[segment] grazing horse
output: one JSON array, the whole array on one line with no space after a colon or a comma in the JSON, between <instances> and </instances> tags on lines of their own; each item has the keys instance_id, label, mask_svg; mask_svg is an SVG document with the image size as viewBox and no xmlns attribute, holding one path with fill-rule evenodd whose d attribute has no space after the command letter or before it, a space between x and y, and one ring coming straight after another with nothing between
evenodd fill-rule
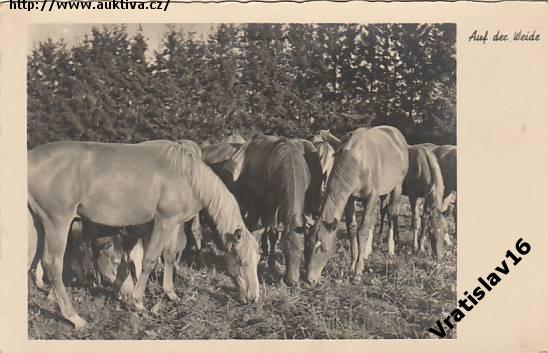
<instances>
[{"instance_id":1,"label":"grazing horse","mask_svg":"<svg viewBox=\"0 0 548 353\"><path fill-rule=\"evenodd\" d=\"M312 143L308 141L299 139L289 139L273 136L258 135L254 137L240 148L231 159L233 163L226 165L227 170L235 182L237 193L247 209L256 214L257 218L249 222L255 224L259 217L267 227L262 244L264 253L268 255L268 246L265 238L269 237L270 243L269 265L274 266L274 253L278 232L282 232L281 241L281 247L285 257L287 266L284 279L289 286L297 285L300 275L300 266L304 250L305 214L312 215L319 202L315 202L310 198L318 196L321 187L319 175L321 168L318 156ZM308 165L307 160L311 163L312 168ZM312 176L313 172L319 176Z\"/></svg>"},{"instance_id":2,"label":"grazing horse","mask_svg":"<svg viewBox=\"0 0 548 353\"><path fill-rule=\"evenodd\" d=\"M144 254L142 270L132 295L137 310L144 310L143 299L146 284L157 260L163 252L165 265L163 286L168 297L173 300L177 299L173 286L173 266L175 259L176 237L180 224L189 220L205 207L215 223L226 251L226 270L237 284L242 302L255 301L259 299L259 286L257 272L259 254L257 241L244 225L236 200L219 179L194 152L175 142L157 141L138 144L126 144L64 141L50 143L36 147L28 153L28 205L44 227L44 247L42 262L60 307L62 315L77 328L82 327L87 323L75 311L62 280L63 255L71 222L77 216L102 224L118 227L142 224L154 221L150 242Z\"/></svg>"},{"instance_id":3,"label":"grazing horse","mask_svg":"<svg viewBox=\"0 0 548 353\"><path fill-rule=\"evenodd\" d=\"M335 154L335 160L321 209L321 213L315 224L307 241L308 262L307 277L309 284L317 284L323 269L329 258L333 256L336 246L335 242L338 225L344 211L347 224L347 231L351 239L351 254L352 258L351 273L356 280L360 279L364 266L363 261L367 259L372 250L373 226L373 217L379 196L390 194L389 216L390 226L388 247L390 256L394 254L394 232L398 233L398 204L402 189L402 184L408 169L408 160L407 143L400 131L391 126L378 126L373 128L360 128L350 133ZM364 212L357 233L351 223L355 209L354 202L350 202L354 197L364 202Z\"/></svg>"},{"instance_id":4,"label":"grazing horse","mask_svg":"<svg viewBox=\"0 0 548 353\"><path fill-rule=\"evenodd\" d=\"M440 168L435 156L425 145L408 145L409 161L409 166L408 171L403 183L403 188L402 195L408 195L412 214L413 242L415 251L424 250L424 235L428 234L432 246L432 250L435 258L441 258L443 251L443 246L444 238L447 239L447 225L444 218L441 215L443 205L444 183ZM417 202L419 198L424 198L422 221L419 210L419 206ZM381 202L381 230L386 211ZM440 215L432 215L432 213L440 213Z\"/></svg>"}]
</instances>

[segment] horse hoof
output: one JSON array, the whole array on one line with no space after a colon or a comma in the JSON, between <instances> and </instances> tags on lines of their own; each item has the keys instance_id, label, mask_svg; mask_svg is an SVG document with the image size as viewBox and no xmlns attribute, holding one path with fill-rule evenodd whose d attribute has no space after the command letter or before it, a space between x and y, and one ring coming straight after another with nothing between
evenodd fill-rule
<instances>
[{"instance_id":1,"label":"horse hoof","mask_svg":"<svg viewBox=\"0 0 548 353\"><path fill-rule=\"evenodd\" d=\"M180 301L180 299L175 292L166 292L167 297L171 300L171 301L176 302Z\"/></svg>"},{"instance_id":2,"label":"horse hoof","mask_svg":"<svg viewBox=\"0 0 548 353\"><path fill-rule=\"evenodd\" d=\"M360 275L355 275L351 277L351 283L353 284L357 284L361 283L362 279L362 276Z\"/></svg>"},{"instance_id":3,"label":"horse hoof","mask_svg":"<svg viewBox=\"0 0 548 353\"><path fill-rule=\"evenodd\" d=\"M69 318L69 321L73 324L75 329L78 330L82 329L83 328L87 325L87 321L83 319L78 315L74 315L74 316Z\"/></svg>"}]
</instances>

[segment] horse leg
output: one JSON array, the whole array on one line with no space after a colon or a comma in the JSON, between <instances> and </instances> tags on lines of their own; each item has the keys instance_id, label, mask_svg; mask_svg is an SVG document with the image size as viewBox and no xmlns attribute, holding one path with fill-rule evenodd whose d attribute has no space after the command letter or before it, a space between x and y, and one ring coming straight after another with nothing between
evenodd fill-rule
<instances>
[{"instance_id":1,"label":"horse leg","mask_svg":"<svg viewBox=\"0 0 548 353\"><path fill-rule=\"evenodd\" d=\"M173 225L170 224L170 227L166 227L166 231L169 238L165 244L162 256L164 260L163 283L163 288L165 293L171 301L177 301L180 299L175 292L174 288L173 279L173 274L174 264L177 257L177 240L180 226L179 224Z\"/></svg>"},{"instance_id":2,"label":"horse leg","mask_svg":"<svg viewBox=\"0 0 548 353\"><path fill-rule=\"evenodd\" d=\"M263 233L261 237L261 247L262 253L265 258L268 258L269 252L268 239L269 237L270 227L267 227Z\"/></svg>"},{"instance_id":3,"label":"horse leg","mask_svg":"<svg viewBox=\"0 0 548 353\"><path fill-rule=\"evenodd\" d=\"M389 229L388 248L388 252L389 256L395 256L395 242L399 242L399 226L398 222L399 206L399 202L402 192L402 186L398 185L390 194L390 199L388 208L389 218Z\"/></svg>"},{"instance_id":4,"label":"horse leg","mask_svg":"<svg viewBox=\"0 0 548 353\"><path fill-rule=\"evenodd\" d=\"M157 220L154 225L152 233L148 242L146 242L141 271L138 277L137 283L134 289L132 296L135 308L139 311L144 311L143 297L147 282L151 273L155 267L164 247L164 237L169 236L169 231L174 231L171 229L167 229L169 226L165 220Z\"/></svg>"},{"instance_id":5,"label":"horse leg","mask_svg":"<svg viewBox=\"0 0 548 353\"><path fill-rule=\"evenodd\" d=\"M43 268L40 260L43 253L44 243L44 231L39 224L35 223L35 219L30 210L28 210L28 220L27 229L29 246L28 261L27 271L31 274L31 279L40 290L46 290L43 280L44 276Z\"/></svg>"},{"instance_id":6,"label":"horse leg","mask_svg":"<svg viewBox=\"0 0 548 353\"><path fill-rule=\"evenodd\" d=\"M348 201L345 207L345 219L347 234L350 240L351 244L351 272L355 272L358 255L357 227L357 224L355 216L355 200L351 197Z\"/></svg>"},{"instance_id":7,"label":"horse leg","mask_svg":"<svg viewBox=\"0 0 548 353\"><path fill-rule=\"evenodd\" d=\"M203 237L202 229L199 217L197 214L192 221L191 228L191 233L195 243L196 249L196 260L200 268L205 268L206 264L203 253L202 243Z\"/></svg>"},{"instance_id":8,"label":"horse leg","mask_svg":"<svg viewBox=\"0 0 548 353\"><path fill-rule=\"evenodd\" d=\"M130 263L133 263L135 274L136 280L140 274L142 270L142 264L144 255L143 240L139 239L135 244L129 253L129 259Z\"/></svg>"},{"instance_id":9,"label":"horse leg","mask_svg":"<svg viewBox=\"0 0 548 353\"><path fill-rule=\"evenodd\" d=\"M425 236L426 232L426 228L427 228L429 224L430 212L432 211L431 208L433 206L432 201L427 198L424 200L423 209L423 213L421 219L421 224L419 236L419 248L420 252L424 252L426 251L425 247L426 241Z\"/></svg>"},{"instance_id":10,"label":"horse leg","mask_svg":"<svg viewBox=\"0 0 548 353\"><path fill-rule=\"evenodd\" d=\"M270 250L269 248L268 259L268 264L271 270L275 269L275 254L276 244L279 238L280 232L274 227L270 227L268 234L269 242Z\"/></svg>"},{"instance_id":11,"label":"horse leg","mask_svg":"<svg viewBox=\"0 0 548 353\"><path fill-rule=\"evenodd\" d=\"M416 195L409 194L409 201L411 209L412 215L412 219L413 241L413 246L415 251L419 251L419 245L418 240L419 230L421 226L419 211L417 208L418 207L417 202L418 199Z\"/></svg>"},{"instance_id":12,"label":"horse leg","mask_svg":"<svg viewBox=\"0 0 548 353\"><path fill-rule=\"evenodd\" d=\"M72 217L53 219L46 217L42 217L46 236L42 261L45 270L54 294L59 304L62 316L73 324L76 329L83 327L88 323L77 314L69 297L62 279L63 261L65 251L68 238L68 234L72 220Z\"/></svg>"},{"instance_id":13,"label":"horse leg","mask_svg":"<svg viewBox=\"0 0 548 353\"><path fill-rule=\"evenodd\" d=\"M35 271L35 278L34 278L36 286L40 289L45 291L46 289L45 285L43 281L44 273L43 267L40 260L39 262L38 260Z\"/></svg>"},{"instance_id":14,"label":"horse leg","mask_svg":"<svg viewBox=\"0 0 548 353\"><path fill-rule=\"evenodd\" d=\"M380 237L381 243L383 238L384 225L384 221L387 211L387 209L385 205L384 206L385 196L381 196L380 199L380 223L379 232L381 236Z\"/></svg>"},{"instance_id":15,"label":"horse leg","mask_svg":"<svg viewBox=\"0 0 548 353\"><path fill-rule=\"evenodd\" d=\"M192 236L190 227L187 227L187 223L184 223L179 229L177 235L176 243L175 247L176 255L174 266L176 274L182 275L184 273L184 269L182 265L184 251L188 245L189 239Z\"/></svg>"},{"instance_id":16,"label":"horse leg","mask_svg":"<svg viewBox=\"0 0 548 353\"><path fill-rule=\"evenodd\" d=\"M357 231L358 245L358 258L355 271L353 274L354 278L354 281L359 281L364 268L364 262L370 255L372 251L373 233L372 220L375 211L377 199L377 195L371 195L365 202L364 213Z\"/></svg>"}]
</instances>

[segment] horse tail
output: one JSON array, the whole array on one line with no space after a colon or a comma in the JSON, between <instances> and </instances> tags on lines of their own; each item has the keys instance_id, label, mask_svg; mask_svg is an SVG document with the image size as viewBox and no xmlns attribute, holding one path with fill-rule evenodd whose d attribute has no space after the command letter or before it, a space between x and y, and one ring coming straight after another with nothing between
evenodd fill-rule
<instances>
[{"instance_id":1,"label":"horse tail","mask_svg":"<svg viewBox=\"0 0 548 353\"><path fill-rule=\"evenodd\" d=\"M429 196L433 198L435 206L438 210L442 210L443 206L444 184L442 175L440 167L436 157L431 151L426 148L422 148L426 155L430 171L433 178L433 183L429 193Z\"/></svg>"},{"instance_id":2,"label":"horse tail","mask_svg":"<svg viewBox=\"0 0 548 353\"><path fill-rule=\"evenodd\" d=\"M280 140L277 147L278 163L280 163L277 169L278 176L277 179L279 195L275 196L279 199L278 206L279 206L278 215L280 219L286 226L292 223L296 215L296 226L301 228L303 221L303 214L305 199L305 190L309 185L299 185L300 181L306 179L306 172L307 164L304 156L296 151L296 147L291 143L285 140Z\"/></svg>"}]
</instances>

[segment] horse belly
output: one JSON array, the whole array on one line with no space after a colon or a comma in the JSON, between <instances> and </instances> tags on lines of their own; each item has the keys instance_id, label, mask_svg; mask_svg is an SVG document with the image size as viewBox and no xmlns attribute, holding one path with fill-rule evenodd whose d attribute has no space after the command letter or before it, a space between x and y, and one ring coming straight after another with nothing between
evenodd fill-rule
<instances>
[{"instance_id":1,"label":"horse belly","mask_svg":"<svg viewBox=\"0 0 548 353\"><path fill-rule=\"evenodd\" d=\"M148 187L139 187L130 179L125 183L113 183L105 182L89 188L78 207L77 212L80 215L98 223L111 226L122 226L143 224L151 221L155 215L158 201L158 188L151 185Z\"/></svg>"}]
</instances>

